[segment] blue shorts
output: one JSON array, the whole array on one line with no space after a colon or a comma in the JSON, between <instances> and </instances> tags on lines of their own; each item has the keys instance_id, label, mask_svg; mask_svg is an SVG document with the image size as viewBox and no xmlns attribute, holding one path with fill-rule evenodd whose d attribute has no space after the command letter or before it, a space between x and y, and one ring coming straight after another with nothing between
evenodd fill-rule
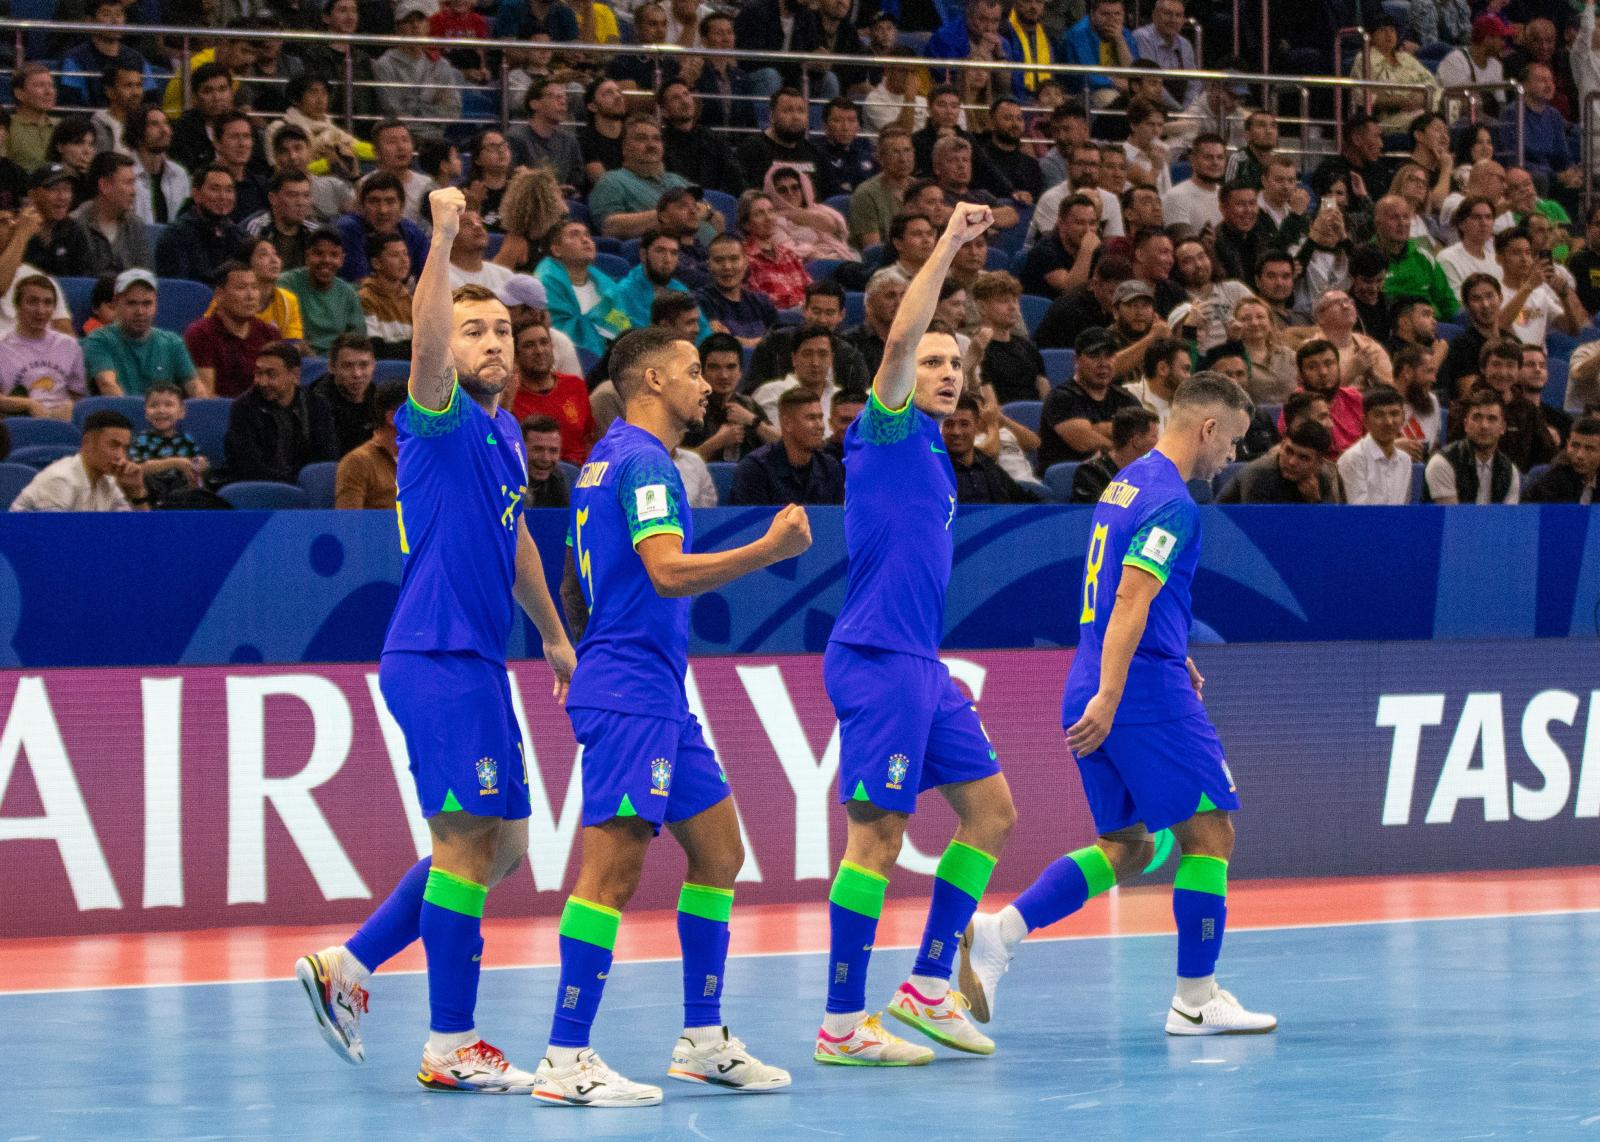
<instances>
[{"instance_id":1,"label":"blue shorts","mask_svg":"<svg viewBox=\"0 0 1600 1142\"><path fill-rule=\"evenodd\" d=\"M997 757L972 703L955 685L942 661L899 652L829 643L823 661L825 686L840 723L839 795L842 803L865 800L884 810L913 814L918 795L928 788L983 779L1001 772Z\"/></svg>"},{"instance_id":2,"label":"blue shorts","mask_svg":"<svg viewBox=\"0 0 1600 1142\"><path fill-rule=\"evenodd\" d=\"M731 794L726 777L704 738L699 721L691 713L683 721L591 708L567 708L577 741L582 747L583 827L597 826L618 817L635 816L650 823L657 834L662 824L689 819L721 802Z\"/></svg>"},{"instance_id":3,"label":"blue shorts","mask_svg":"<svg viewBox=\"0 0 1600 1142\"><path fill-rule=\"evenodd\" d=\"M520 819L530 817L528 779L520 729L514 713L506 668L473 653L389 652L382 656L379 672L380 691L403 734L422 812L428 818L441 812L461 810L475 816Z\"/></svg>"},{"instance_id":4,"label":"blue shorts","mask_svg":"<svg viewBox=\"0 0 1600 1142\"><path fill-rule=\"evenodd\" d=\"M1194 817L1205 797L1217 809L1238 810L1240 803L1218 734L1204 713L1183 719L1145 724L1123 725L1114 723L1109 736L1096 751L1076 759L1097 832L1103 836L1141 822L1153 833Z\"/></svg>"}]
</instances>

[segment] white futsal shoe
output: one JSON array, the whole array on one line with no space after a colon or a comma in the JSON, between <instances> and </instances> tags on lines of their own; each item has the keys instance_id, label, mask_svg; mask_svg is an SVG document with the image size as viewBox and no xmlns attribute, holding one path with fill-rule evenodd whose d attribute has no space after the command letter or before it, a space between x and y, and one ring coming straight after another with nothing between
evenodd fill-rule
<instances>
[{"instance_id":1,"label":"white futsal shoe","mask_svg":"<svg viewBox=\"0 0 1600 1142\"><path fill-rule=\"evenodd\" d=\"M960 941L959 986L970 1007L972 1018L981 1023L988 1023L992 1019L996 991L1014 956L1001 935L1001 924L997 914L975 914Z\"/></svg>"},{"instance_id":2,"label":"white futsal shoe","mask_svg":"<svg viewBox=\"0 0 1600 1142\"><path fill-rule=\"evenodd\" d=\"M364 1062L364 1049L360 1033L360 1018L368 1010L368 991L342 971L339 948L330 948L301 957L295 964L295 974L312 1006L320 1033L332 1049L349 1064L356 1065Z\"/></svg>"},{"instance_id":3,"label":"white futsal shoe","mask_svg":"<svg viewBox=\"0 0 1600 1142\"><path fill-rule=\"evenodd\" d=\"M558 1068L546 1057L533 1077L532 1096L542 1104L605 1108L647 1107L661 1104L663 1091L658 1087L629 1080L609 1067L592 1048L584 1048L570 1065Z\"/></svg>"},{"instance_id":4,"label":"white futsal shoe","mask_svg":"<svg viewBox=\"0 0 1600 1142\"><path fill-rule=\"evenodd\" d=\"M1217 987L1210 999L1198 1007L1191 1007L1185 1004L1180 997L1174 996L1166 1021L1165 1031L1168 1035L1185 1036L1262 1034L1274 1031L1278 1025L1275 1015L1246 1011L1230 992Z\"/></svg>"},{"instance_id":5,"label":"white futsal shoe","mask_svg":"<svg viewBox=\"0 0 1600 1142\"><path fill-rule=\"evenodd\" d=\"M697 1046L686 1036L680 1036L674 1048L668 1073L669 1077L686 1082L700 1083L743 1093L763 1093L788 1087L792 1082L789 1072L762 1062L749 1052L742 1040L729 1034L727 1028L723 1026L720 1039L709 1045Z\"/></svg>"},{"instance_id":6,"label":"white futsal shoe","mask_svg":"<svg viewBox=\"0 0 1600 1142\"><path fill-rule=\"evenodd\" d=\"M429 1090L466 1093L526 1095L533 1089L534 1075L510 1064L499 1049L480 1039L442 1056L436 1055L425 1047L417 1078L420 1085Z\"/></svg>"},{"instance_id":7,"label":"white futsal shoe","mask_svg":"<svg viewBox=\"0 0 1600 1142\"><path fill-rule=\"evenodd\" d=\"M960 991L950 990L935 1003L917 992L909 981L901 985L886 1010L889 1015L914 1028L941 1045L970 1054L989 1055L994 1054L995 1044L966 1019L970 1004Z\"/></svg>"},{"instance_id":8,"label":"white futsal shoe","mask_svg":"<svg viewBox=\"0 0 1600 1142\"><path fill-rule=\"evenodd\" d=\"M876 1014L865 1016L844 1036L833 1036L824 1029L819 1029L814 1054L815 1062L840 1065L890 1067L927 1065L934 1059L934 1052L929 1048L909 1042L889 1032Z\"/></svg>"}]
</instances>

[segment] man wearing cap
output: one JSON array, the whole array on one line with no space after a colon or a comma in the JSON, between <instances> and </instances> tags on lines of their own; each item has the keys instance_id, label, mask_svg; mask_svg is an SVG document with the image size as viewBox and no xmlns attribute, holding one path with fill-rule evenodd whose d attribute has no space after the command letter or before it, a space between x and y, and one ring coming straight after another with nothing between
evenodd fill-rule
<instances>
[{"instance_id":1,"label":"man wearing cap","mask_svg":"<svg viewBox=\"0 0 1600 1142\"><path fill-rule=\"evenodd\" d=\"M591 191L588 206L593 223L601 234L622 238L637 237L655 226L658 203L667 191L690 185L683 177L664 169L661 128L651 116L640 113L628 117L623 128L623 166L606 172ZM716 226L704 215L697 232L702 241L709 242L717 233Z\"/></svg>"},{"instance_id":2,"label":"man wearing cap","mask_svg":"<svg viewBox=\"0 0 1600 1142\"><path fill-rule=\"evenodd\" d=\"M1515 29L1499 15L1485 12L1473 20L1470 47L1454 49L1441 59L1435 73L1439 84L1446 89L1477 84L1497 84L1505 81L1501 59L1505 55L1507 41L1515 35ZM1494 91L1480 94L1481 105L1490 116L1498 113L1502 100ZM1464 111L1461 100L1452 100L1447 117L1454 120Z\"/></svg>"},{"instance_id":3,"label":"man wearing cap","mask_svg":"<svg viewBox=\"0 0 1600 1142\"><path fill-rule=\"evenodd\" d=\"M704 203L703 193L698 185L670 189L662 195L657 204L655 229L676 238L679 244L679 262L677 276L692 290L698 290L710 284L708 248L698 238L701 223L714 215L714 224L721 224L721 215Z\"/></svg>"},{"instance_id":4,"label":"man wearing cap","mask_svg":"<svg viewBox=\"0 0 1600 1142\"><path fill-rule=\"evenodd\" d=\"M746 188L744 173L733 150L720 134L712 131L700 122L699 104L687 82L676 77L663 83L657 97L661 111L665 169L683 177L692 187L711 186L736 196Z\"/></svg>"},{"instance_id":5,"label":"man wearing cap","mask_svg":"<svg viewBox=\"0 0 1600 1142\"><path fill-rule=\"evenodd\" d=\"M543 283L533 275L516 273L510 276L496 292L498 299L507 306L515 328L527 321L536 321L550 329L553 345L555 371L580 376L583 372L573 341L567 334L551 326L548 298Z\"/></svg>"},{"instance_id":6,"label":"man wearing cap","mask_svg":"<svg viewBox=\"0 0 1600 1142\"><path fill-rule=\"evenodd\" d=\"M462 89L466 81L459 71L441 56L434 58L422 44L390 48L373 62L373 71L378 82L391 85L379 89L378 100L385 114L393 118L456 121L462 117ZM428 19L436 6L425 0L400 0L394 11L394 33L398 36L422 38L428 35Z\"/></svg>"},{"instance_id":7,"label":"man wearing cap","mask_svg":"<svg viewBox=\"0 0 1600 1142\"><path fill-rule=\"evenodd\" d=\"M114 305L117 319L92 332L81 341L91 390L103 395L143 395L155 383L177 384L189 396L210 395L199 387L195 366L182 338L172 331L156 328L157 280L147 269L135 268L124 271L115 281Z\"/></svg>"},{"instance_id":8,"label":"man wearing cap","mask_svg":"<svg viewBox=\"0 0 1600 1142\"><path fill-rule=\"evenodd\" d=\"M534 78L525 95L526 121L512 126L505 136L513 149L515 162L518 166L548 165L566 194L579 194L586 184L583 158L576 134L562 125L568 113L568 98L566 84L546 77Z\"/></svg>"},{"instance_id":9,"label":"man wearing cap","mask_svg":"<svg viewBox=\"0 0 1600 1142\"><path fill-rule=\"evenodd\" d=\"M356 288L338 275L344 261L344 248L338 235L329 229L313 233L308 243L305 266L281 275L279 286L294 294L300 303L305 340L317 354L325 354L337 336L345 332L365 334L365 317Z\"/></svg>"},{"instance_id":10,"label":"man wearing cap","mask_svg":"<svg viewBox=\"0 0 1600 1142\"><path fill-rule=\"evenodd\" d=\"M1075 343L1076 357L1074 377L1052 389L1042 405L1037 466L1041 476L1055 463L1086 460L1099 452L1112 449L1111 422L1119 409L1140 407L1137 399L1112 383L1117 341L1107 329L1091 328L1080 334Z\"/></svg>"},{"instance_id":11,"label":"man wearing cap","mask_svg":"<svg viewBox=\"0 0 1600 1142\"><path fill-rule=\"evenodd\" d=\"M1119 283L1112 296L1113 325L1109 328L1118 350L1113 361L1113 377L1119 379L1135 377L1144 366L1145 353L1153 342L1174 336L1168 324L1156 314L1154 289L1144 281L1133 278Z\"/></svg>"},{"instance_id":12,"label":"man wearing cap","mask_svg":"<svg viewBox=\"0 0 1600 1142\"><path fill-rule=\"evenodd\" d=\"M81 276L89 272L93 258L89 237L82 225L70 217L73 191L71 173L62 164L47 164L35 170L30 183L30 202L41 218L41 226L28 242L24 256L26 261L43 272L55 276Z\"/></svg>"},{"instance_id":13,"label":"man wearing cap","mask_svg":"<svg viewBox=\"0 0 1600 1142\"><path fill-rule=\"evenodd\" d=\"M196 172L192 199L162 234L157 243L156 268L161 278L180 278L210 283L219 265L237 255L246 236L243 230L230 217L236 201L234 179L225 167L211 166Z\"/></svg>"}]
</instances>

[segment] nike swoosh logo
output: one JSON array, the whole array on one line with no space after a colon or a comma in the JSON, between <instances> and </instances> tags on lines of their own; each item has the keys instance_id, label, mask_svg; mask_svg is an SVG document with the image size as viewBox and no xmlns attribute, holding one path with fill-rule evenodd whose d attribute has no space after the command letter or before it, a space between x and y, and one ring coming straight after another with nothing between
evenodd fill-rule
<instances>
[{"instance_id":1,"label":"nike swoosh logo","mask_svg":"<svg viewBox=\"0 0 1600 1142\"><path fill-rule=\"evenodd\" d=\"M597 979L604 980L608 978L608 972L601 972L597 974Z\"/></svg>"},{"instance_id":2,"label":"nike swoosh logo","mask_svg":"<svg viewBox=\"0 0 1600 1142\"><path fill-rule=\"evenodd\" d=\"M487 437L487 443L490 445L497 445L498 441L494 435L491 432Z\"/></svg>"},{"instance_id":3,"label":"nike swoosh logo","mask_svg":"<svg viewBox=\"0 0 1600 1142\"><path fill-rule=\"evenodd\" d=\"M946 450L930 442L930 451L937 454L947 454Z\"/></svg>"},{"instance_id":4,"label":"nike swoosh logo","mask_svg":"<svg viewBox=\"0 0 1600 1142\"><path fill-rule=\"evenodd\" d=\"M1192 1016L1178 1009L1174 1006L1172 1010L1186 1020L1196 1025L1203 1025L1203 1015Z\"/></svg>"}]
</instances>

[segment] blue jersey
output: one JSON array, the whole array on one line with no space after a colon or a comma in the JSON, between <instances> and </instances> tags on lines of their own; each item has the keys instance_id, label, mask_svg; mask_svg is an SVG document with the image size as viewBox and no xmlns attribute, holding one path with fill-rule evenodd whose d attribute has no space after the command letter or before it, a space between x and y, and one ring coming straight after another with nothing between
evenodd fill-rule
<instances>
[{"instance_id":1,"label":"blue jersey","mask_svg":"<svg viewBox=\"0 0 1600 1142\"><path fill-rule=\"evenodd\" d=\"M1174 463L1154 450L1125 467L1108 486L1095 507L1082 587L1078 600L1081 635L1063 698L1063 725L1074 724L1099 688L1103 642L1124 566L1133 566L1154 576L1163 584L1150 606L1147 624L1130 664L1125 688L1115 716L1117 724L1151 723L1188 717L1205 711L1191 684L1185 664L1192 613L1191 589L1200 549L1199 511Z\"/></svg>"},{"instance_id":2,"label":"blue jersey","mask_svg":"<svg viewBox=\"0 0 1600 1142\"><path fill-rule=\"evenodd\" d=\"M682 537L684 552L691 549L693 529L687 498L674 461L661 441L650 433L619 419L592 449L572 492L569 543L590 615L578 652L578 665L571 684L567 705L682 720L689 714L683 685L687 667L689 600L658 594L635 547L653 535L670 534Z\"/></svg>"},{"instance_id":3,"label":"blue jersey","mask_svg":"<svg viewBox=\"0 0 1600 1142\"><path fill-rule=\"evenodd\" d=\"M848 429L843 446L846 477L844 523L848 562L846 598L831 635L831 642L938 658L953 551L951 529L956 507L956 481L937 421L909 404L899 412L887 409L872 392L867 406Z\"/></svg>"},{"instance_id":4,"label":"blue jersey","mask_svg":"<svg viewBox=\"0 0 1600 1142\"><path fill-rule=\"evenodd\" d=\"M514 611L515 556L527 474L518 425L503 408L491 417L457 385L444 411L430 411L409 400L396 412L399 539L404 559L399 596L384 645L384 651L470 652L503 664Z\"/></svg>"}]
</instances>

